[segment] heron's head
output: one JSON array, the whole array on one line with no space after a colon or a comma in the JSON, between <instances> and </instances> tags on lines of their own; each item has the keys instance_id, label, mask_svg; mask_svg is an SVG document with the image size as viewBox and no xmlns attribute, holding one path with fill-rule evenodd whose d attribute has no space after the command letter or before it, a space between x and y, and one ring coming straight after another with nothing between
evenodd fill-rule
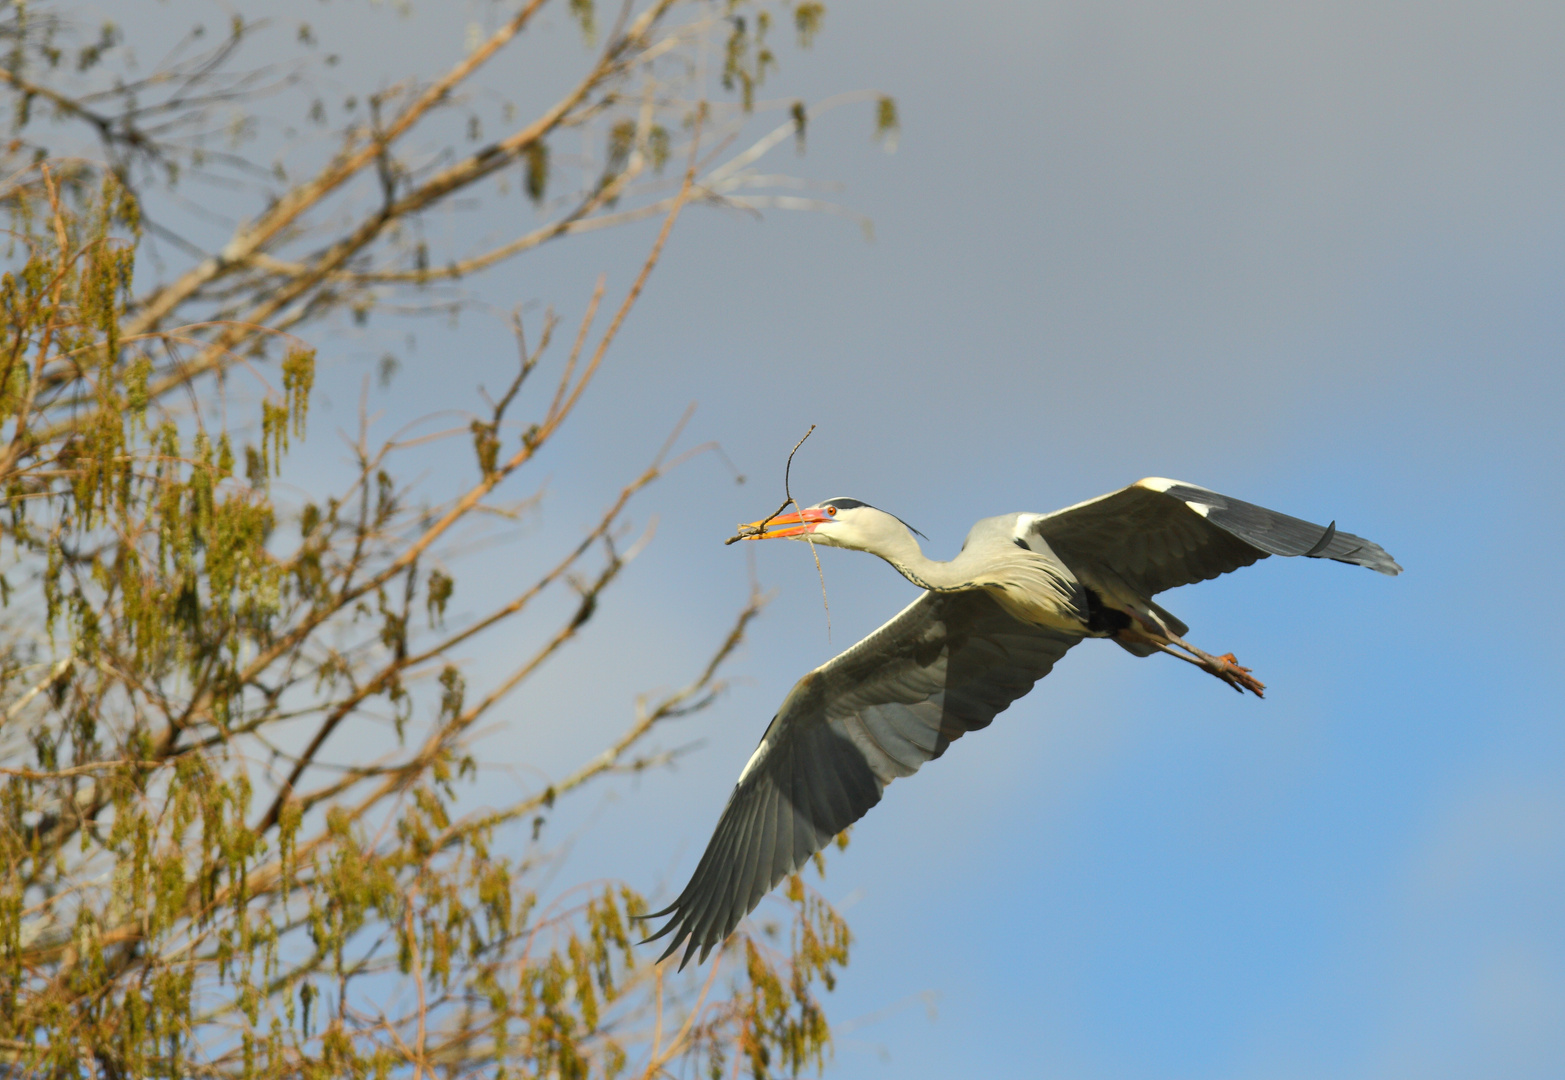
<instances>
[{"instance_id":1,"label":"heron's head","mask_svg":"<svg viewBox=\"0 0 1565 1080\"><path fill-rule=\"evenodd\" d=\"M785 513L740 527L734 539L765 539L778 538L805 539L825 545L874 552L883 551L908 540L909 534L918 532L893 515L855 499L838 496L799 511Z\"/></svg>"}]
</instances>

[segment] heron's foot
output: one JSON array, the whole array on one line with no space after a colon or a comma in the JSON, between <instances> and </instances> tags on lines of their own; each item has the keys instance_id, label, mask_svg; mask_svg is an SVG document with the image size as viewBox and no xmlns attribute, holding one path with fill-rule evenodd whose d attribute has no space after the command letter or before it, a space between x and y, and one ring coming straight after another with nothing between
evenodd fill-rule
<instances>
[{"instance_id":1,"label":"heron's foot","mask_svg":"<svg viewBox=\"0 0 1565 1080\"><path fill-rule=\"evenodd\" d=\"M1246 689L1259 697L1264 697L1265 685L1250 674L1251 669L1239 665L1233 652L1216 657L1208 657L1210 663L1205 669L1222 680L1242 694Z\"/></svg>"},{"instance_id":2,"label":"heron's foot","mask_svg":"<svg viewBox=\"0 0 1565 1080\"><path fill-rule=\"evenodd\" d=\"M1154 648L1196 666L1222 680L1241 694L1247 690L1259 697L1264 697L1265 685L1250 674L1250 669L1239 665L1234 654L1230 653L1218 656L1207 653L1171 634L1165 641L1150 635L1131 636L1129 631L1121 631L1121 640L1130 640L1140 644L1149 644Z\"/></svg>"}]
</instances>

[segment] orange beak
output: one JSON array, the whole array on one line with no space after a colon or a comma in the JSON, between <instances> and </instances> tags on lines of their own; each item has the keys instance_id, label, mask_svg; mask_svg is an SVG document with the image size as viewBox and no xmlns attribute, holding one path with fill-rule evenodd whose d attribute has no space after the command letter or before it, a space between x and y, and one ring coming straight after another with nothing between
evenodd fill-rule
<instances>
[{"instance_id":1,"label":"orange beak","mask_svg":"<svg viewBox=\"0 0 1565 1080\"><path fill-rule=\"evenodd\" d=\"M736 534L727 543L739 540L750 540L797 537L813 532L820 523L831 520L827 510L812 508L796 512L781 514L752 523L740 525Z\"/></svg>"}]
</instances>

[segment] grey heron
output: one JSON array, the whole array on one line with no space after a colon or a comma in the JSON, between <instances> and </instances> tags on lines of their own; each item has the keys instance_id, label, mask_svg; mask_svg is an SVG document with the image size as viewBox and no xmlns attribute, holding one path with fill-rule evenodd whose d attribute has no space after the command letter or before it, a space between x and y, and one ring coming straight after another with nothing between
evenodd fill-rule
<instances>
[{"instance_id":1,"label":"grey heron","mask_svg":"<svg viewBox=\"0 0 1565 1080\"><path fill-rule=\"evenodd\" d=\"M800 679L785 699L739 777L692 879L671 905L646 917L672 916L648 941L674 934L660 961L686 945L681 969L698 950L703 961L775 885L876 804L889 782L912 774L967 732L982 728L1047 674L1068 649L1086 638L1108 638L1139 657L1164 652L1196 665L1237 690L1261 696L1264 686L1230 654L1214 656L1184 641L1188 626L1151 599L1165 590L1218 576L1272 555L1326 558L1396 575L1402 568L1375 543L1178 481L1150 477L1113 493L1048 514L1019 513L981 519L972 527L958 556L944 563L925 557L910 527L891 514L854 499L837 498L741 527L737 539L791 538L874 553L924 591L908 607L866 638Z\"/></svg>"}]
</instances>

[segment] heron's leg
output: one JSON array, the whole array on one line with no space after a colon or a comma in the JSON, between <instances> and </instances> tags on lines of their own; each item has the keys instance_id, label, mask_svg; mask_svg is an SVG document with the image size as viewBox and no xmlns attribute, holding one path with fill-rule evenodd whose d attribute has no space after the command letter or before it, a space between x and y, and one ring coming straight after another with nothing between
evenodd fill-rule
<instances>
[{"instance_id":1,"label":"heron's leg","mask_svg":"<svg viewBox=\"0 0 1565 1080\"><path fill-rule=\"evenodd\" d=\"M1246 689L1262 698L1265 686L1250 674L1250 669L1240 666L1233 654L1213 656L1170 634L1140 632L1133 628L1127 628L1115 636L1150 646L1176 658L1194 665L1220 679L1242 694Z\"/></svg>"},{"instance_id":2,"label":"heron's leg","mask_svg":"<svg viewBox=\"0 0 1565 1080\"><path fill-rule=\"evenodd\" d=\"M1154 621L1149 612L1138 611L1135 607L1114 609L1125 615L1129 624L1119 628L1112 636L1124 642L1151 647L1197 666L1223 681L1242 694L1245 689L1263 698L1265 685L1251 675L1249 669L1239 665L1233 653L1215 656L1197 648L1185 641L1160 621Z\"/></svg>"}]
</instances>

